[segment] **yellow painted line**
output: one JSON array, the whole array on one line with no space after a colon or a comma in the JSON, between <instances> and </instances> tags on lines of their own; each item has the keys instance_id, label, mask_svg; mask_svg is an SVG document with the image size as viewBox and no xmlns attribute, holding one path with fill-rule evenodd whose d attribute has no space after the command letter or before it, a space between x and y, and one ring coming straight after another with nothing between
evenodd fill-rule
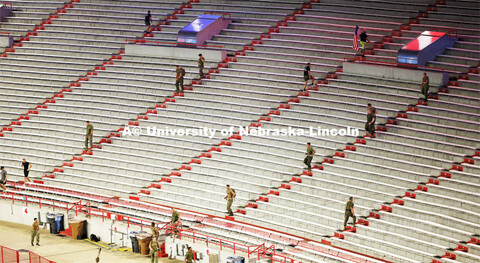
<instances>
[{"instance_id":1,"label":"yellow painted line","mask_svg":"<svg viewBox=\"0 0 480 263\"><path fill-rule=\"evenodd\" d=\"M132 249L128 247L112 247L105 243L96 242L92 241L89 239L84 239L84 241L86 241L94 245L104 248L108 250L115 251L120 251L124 252L128 251L132 251Z\"/></svg>"}]
</instances>

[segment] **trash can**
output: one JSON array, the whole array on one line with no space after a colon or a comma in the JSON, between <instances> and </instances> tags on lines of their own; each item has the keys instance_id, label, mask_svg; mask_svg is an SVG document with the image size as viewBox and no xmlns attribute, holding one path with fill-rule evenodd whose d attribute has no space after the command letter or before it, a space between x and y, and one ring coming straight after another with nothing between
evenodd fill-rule
<instances>
[{"instance_id":1,"label":"trash can","mask_svg":"<svg viewBox=\"0 0 480 263\"><path fill-rule=\"evenodd\" d=\"M57 214L51 213L47 213L46 218L47 218L47 222L50 227L50 233L53 234L57 234L60 232L57 229L57 224L55 220L55 215Z\"/></svg>"},{"instance_id":2,"label":"trash can","mask_svg":"<svg viewBox=\"0 0 480 263\"><path fill-rule=\"evenodd\" d=\"M86 229L86 225L87 221L86 220L82 220L74 219L69 221L69 226L71 227L72 231L72 238L75 239L83 239L88 237Z\"/></svg>"},{"instance_id":3,"label":"trash can","mask_svg":"<svg viewBox=\"0 0 480 263\"><path fill-rule=\"evenodd\" d=\"M60 213L56 213L58 214L55 214L55 218L57 234L58 233L61 231L63 231L65 230L64 225L64 214Z\"/></svg>"},{"instance_id":4,"label":"trash can","mask_svg":"<svg viewBox=\"0 0 480 263\"><path fill-rule=\"evenodd\" d=\"M153 234L144 232L136 235L139 245L140 254L145 255L149 255L150 249L149 247L151 239L152 239L152 235Z\"/></svg>"},{"instance_id":5,"label":"trash can","mask_svg":"<svg viewBox=\"0 0 480 263\"><path fill-rule=\"evenodd\" d=\"M132 251L135 253L140 253L140 250L138 240L136 237L137 234L144 234L147 232L143 231L131 231L129 234L129 236L132 242Z\"/></svg>"}]
</instances>

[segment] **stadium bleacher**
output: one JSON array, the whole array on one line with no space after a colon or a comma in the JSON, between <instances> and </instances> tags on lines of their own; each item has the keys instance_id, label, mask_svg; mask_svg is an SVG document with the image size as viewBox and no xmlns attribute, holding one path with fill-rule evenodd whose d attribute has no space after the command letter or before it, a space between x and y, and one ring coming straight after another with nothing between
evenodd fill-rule
<instances>
[{"instance_id":1,"label":"stadium bleacher","mask_svg":"<svg viewBox=\"0 0 480 263\"><path fill-rule=\"evenodd\" d=\"M369 256L369 262L454 262L480 262L480 250L476 235L480 234L480 165L480 103L478 66L480 62L479 2L466 0L448 1L333 1L295 1L273 0L236 1L213 0L184 3L177 1L98 0L62 2L12 1L13 14L0 24L0 30L15 34L15 46L6 49L0 59L1 85L0 111L2 162L13 180L23 180L20 159L25 158L33 164L31 175L36 182L8 189L31 195L74 202L85 197L42 189L40 185L109 197L131 198L225 218L225 185L230 184L236 190L235 221L283 232L302 239L285 241L230 229L218 223L205 222L200 228L194 221L186 223L197 231L231 238L251 245L259 241L274 244L299 261L350 262L302 247L308 242L325 240L333 246ZM342 63L356 55L351 45L356 24L367 30L371 42L366 53L367 61L396 63L396 50L425 30L448 30L459 37L459 41L426 65L448 72L451 78L448 86L431 86L429 102L420 104L420 80L403 81L342 73ZM124 53L125 39L147 39L153 41L175 41L177 31L205 12L231 13L233 24L205 44L221 46L230 56L224 61L206 61L207 78L198 79L196 56L189 60L133 56ZM321 137L307 135L299 136L202 136L160 137L147 135L121 136L124 126L184 128L209 127L225 130L234 125L275 129L291 127L361 128L361 136ZM363 137L366 103L371 103L378 109L376 138ZM344 205L350 196L354 197L357 225L343 232ZM174 94L175 65L181 65L187 72L185 94ZM133 205L123 205L115 211L161 220L168 216L144 211ZM302 163L307 142L311 142L317 152L312 173L305 171ZM83 151L86 119L94 124L94 151ZM308 61L312 64L312 73L318 81L303 93L303 68ZM158 29L151 34L144 34L143 15L150 9ZM300 251L290 250L294 242Z\"/></svg>"}]
</instances>

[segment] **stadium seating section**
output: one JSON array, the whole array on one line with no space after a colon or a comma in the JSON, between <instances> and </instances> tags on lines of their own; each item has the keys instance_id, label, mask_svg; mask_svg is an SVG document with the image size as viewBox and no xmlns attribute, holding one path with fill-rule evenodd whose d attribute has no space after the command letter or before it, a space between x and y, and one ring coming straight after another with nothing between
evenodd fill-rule
<instances>
[{"instance_id":1,"label":"stadium seating section","mask_svg":"<svg viewBox=\"0 0 480 263\"><path fill-rule=\"evenodd\" d=\"M371 257L368 262L480 262L480 93L479 63L480 59L480 8L477 0L409 0L401 1L379 0L312 1L276 0L202 0L198 1L108 0L55 1L13 0L13 13L1 23L0 30L14 35L15 44L5 49L0 58L0 121L1 163L9 173L12 187L8 191L55 200L75 202L83 198L92 202L115 198L176 207L182 212L187 210L225 218L225 185L230 184L238 193L234 203L235 221L286 233L286 239L268 238L211 223L183 222L198 231L248 244L263 242L274 244L292 257L303 262L352 262L306 248L306 244L325 243ZM395 63L397 50L425 30L448 31L459 36L459 41L427 65L450 73L449 86L431 86L427 104L420 99L420 80L402 81L342 73L342 63L355 55L351 45L355 25L367 30L371 41L366 52L366 60ZM205 12L231 13L233 23L205 44L224 47L228 54L226 61L205 61L207 77L199 80L196 57L189 60L133 56L124 53L125 39L141 39L174 43L177 31ZM193 137L121 136L125 125L179 128L208 127L227 130L231 125L269 128L360 128L361 136L328 137L308 136L235 136ZM111 211L162 221L168 217L130 204L113 207ZM364 137L366 103L371 103L378 109L376 138ZM354 197L358 225L342 232L345 204L350 196ZM174 94L175 64L187 70L185 94ZM83 152L86 119L94 125L94 150ZM312 173L304 170L303 160L307 141L316 149ZM303 93L303 66L311 62L316 84ZM22 157L34 164L30 175L36 181L23 185ZM145 34L144 15L150 9L157 29L150 34Z\"/></svg>"}]
</instances>

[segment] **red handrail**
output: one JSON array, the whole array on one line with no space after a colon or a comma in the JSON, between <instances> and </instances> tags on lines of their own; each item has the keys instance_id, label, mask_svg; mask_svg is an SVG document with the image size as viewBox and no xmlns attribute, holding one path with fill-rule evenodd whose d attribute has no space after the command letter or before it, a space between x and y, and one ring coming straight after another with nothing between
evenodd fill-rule
<instances>
[{"instance_id":1,"label":"red handrail","mask_svg":"<svg viewBox=\"0 0 480 263\"><path fill-rule=\"evenodd\" d=\"M19 263L20 261L19 255L19 251L0 245L0 262ZM47 259L33 252L29 251L29 263L57 263L55 262Z\"/></svg>"},{"instance_id":2,"label":"red handrail","mask_svg":"<svg viewBox=\"0 0 480 263\"><path fill-rule=\"evenodd\" d=\"M78 211L77 208L80 204L81 207L81 204L82 200L79 200L79 201L71 205L73 206L69 208L67 203L67 207L66 211L67 213L71 210L75 208L76 217L78 215Z\"/></svg>"},{"instance_id":3,"label":"red handrail","mask_svg":"<svg viewBox=\"0 0 480 263\"><path fill-rule=\"evenodd\" d=\"M443 68L433 67L423 66L410 64L402 63L397 63L381 61L371 60L367 59L363 57L344 57L344 62L348 62L348 60L352 60L354 62L358 62L362 63L371 64L383 65L393 67L400 67L417 68L421 68L427 70L429 69L443 72L444 70Z\"/></svg>"},{"instance_id":4,"label":"red handrail","mask_svg":"<svg viewBox=\"0 0 480 263\"><path fill-rule=\"evenodd\" d=\"M143 39L125 39L126 43L130 42L134 42L134 44L141 43L154 43L158 45L162 44L175 46L179 45L183 45L201 47L207 47L218 48L222 48L222 46L208 45L204 45L185 43L167 42L156 41L152 41Z\"/></svg>"},{"instance_id":5,"label":"red handrail","mask_svg":"<svg viewBox=\"0 0 480 263\"><path fill-rule=\"evenodd\" d=\"M171 225L167 227L166 234L173 234L178 235L180 239L183 237L188 237L193 239L193 243L200 241L204 241L208 247L208 243L213 243L218 242L221 250L224 248L222 247L232 248L235 255L239 251L246 253L249 255L253 252L250 252L252 247L258 248L258 246L249 246L239 243L233 241L227 240L220 238L201 233L199 233L189 229L183 229L183 226L177 227ZM260 247L264 245L263 243Z\"/></svg>"},{"instance_id":6,"label":"red handrail","mask_svg":"<svg viewBox=\"0 0 480 263\"><path fill-rule=\"evenodd\" d=\"M206 12L203 14L213 14L211 15L219 14L223 16L221 17L225 19L226 16L230 17L228 18L231 19L231 13L216 12L212 11L210 12Z\"/></svg>"},{"instance_id":7,"label":"red handrail","mask_svg":"<svg viewBox=\"0 0 480 263\"><path fill-rule=\"evenodd\" d=\"M45 206L52 207L54 212L56 209L71 210L75 208L77 213L88 215L89 217L93 216L101 218L103 223L108 218L107 214L113 214L117 215L116 220L126 222L128 227L135 226L139 226L142 231L144 227L150 228L152 221L140 219L118 214L101 208L92 208L89 202L82 204L81 202L73 203L69 203L41 198L42 197L32 197L17 193L8 192L6 195L1 195L0 198L7 199L12 199L12 204L16 202L25 203L26 207L30 203L37 204ZM265 244L250 246L246 245L196 232L191 230L184 230L180 220L180 222L173 226L171 226L171 222L166 223L159 229L166 229L166 232L170 233L175 229L188 233L190 233L194 240L203 240L207 244L213 240L220 242L220 247L230 247L234 250L234 254L237 250L251 255L250 251L255 251L255 248L261 247ZM353 259L358 260L355 262L370 262L365 259L372 257L363 255L337 247L329 246L333 250L337 251L337 254L327 251L317 250L313 248L309 248L318 252L328 254L336 257ZM279 257L284 257L289 260L294 260L279 254L275 255ZM115 206L114 202L110 203L110 199L106 199L111 206ZM45 203L45 199L52 203ZM345 256L343 256L344 251L350 253L345 253ZM49 188L49 187L41 185L42 187ZM72 208L68 206L72 204ZM88 210L84 208L88 206ZM116 200L117 203L120 200Z\"/></svg>"},{"instance_id":8,"label":"red handrail","mask_svg":"<svg viewBox=\"0 0 480 263\"><path fill-rule=\"evenodd\" d=\"M10 35L10 33L8 32L0 32L0 34Z\"/></svg>"},{"instance_id":9,"label":"red handrail","mask_svg":"<svg viewBox=\"0 0 480 263\"><path fill-rule=\"evenodd\" d=\"M41 256L33 252L29 251L29 262L32 263L56 263L55 261L49 260L44 257Z\"/></svg>"},{"instance_id":10,"label":"red handrail","mask_svg":"<svg viewBox=\"0 0 480 263\"><path fill-rule=\"evenodd\" d=\"M167 229L167 228L171 223L172 222L168 222L166 223L160 228L159 229L159 230L166 229Z\"/></svg>"},{"instance_id":11,"label":"red handrail","mask_svg":"<svg viewBox=\"0 0 480 263\"><path fill-rule=\"evenodd\" d=\"M1 262L11 262L13 263L12 260L13 259L6 254L11 254L15 259L17 263L19 262L19 252L16 250L3 246L0 245L0 258Z\"/></svg>"},{"instance_id":12,"label":"red handrail","mask_svg":"<svg viewBox=\"0 0 480 263\"><path fill-rule=\"evenodd\" d=\"M259 253L261 248L265 247L265 243L263 243L261 244L255 248L255 249L251 251L249 249L248 253L248 257L249 256L254 253L256 252Z\"/></svg>"},{"instance_id":13,"label":"red handrail","mask_svg":"<svg viewBox=\"0 0 480 263\"><path fill-rule=\"evenodd\" d=\"M262 251L258 253L258 259L259 261L261 257L265 258L270 259L270 262L278 261L281 262L287 262L287 260L288 258L290 262L294 262L295 260L292 259L280 254L277 254L275 250L275 245L271 245L270 247L263 247L263 249ZM283 261L280 261L276 259L276 257L280 257L283 258ZM266 255L269 250L272 250L272 252L268 253L271 255L269 256Z\"/></svg>"}]
</instances>

